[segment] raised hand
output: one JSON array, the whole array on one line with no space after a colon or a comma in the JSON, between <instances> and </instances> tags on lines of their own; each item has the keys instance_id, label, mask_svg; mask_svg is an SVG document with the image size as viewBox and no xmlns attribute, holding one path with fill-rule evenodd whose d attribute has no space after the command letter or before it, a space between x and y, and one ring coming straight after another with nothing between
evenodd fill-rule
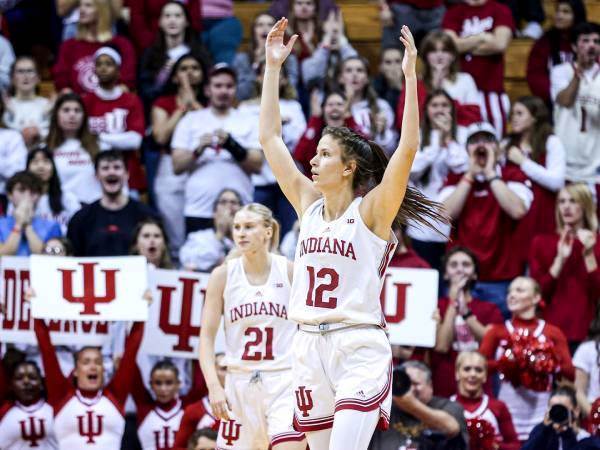
<instances>
[{"instance_id":1,"label":"raised hand","mask_svg":"<svg viewBox=\"0 0 600 450\"><path fill-rule=\"evenodd\" d=\"M266 68L280 68L290 53L298 37L296 34L291 37L287 44L284 44L284 37L288 22L287 18L282 18L276 22L266 38L265 48Z\"/></svg>"},{"instance_id":2,"label":"raised hand","mask_svg":"<svg viewBox=\"0 0 600 450\"><path fill-rule=\"evenodd\" d=\"M399 38L404 46L404 54L402 64L402 69L404 73L405 77L411 76L416 76L416 72L417 50L412 33L408 27L404 25L401 30L401 35Z\"/></svg>"}]
</instances>

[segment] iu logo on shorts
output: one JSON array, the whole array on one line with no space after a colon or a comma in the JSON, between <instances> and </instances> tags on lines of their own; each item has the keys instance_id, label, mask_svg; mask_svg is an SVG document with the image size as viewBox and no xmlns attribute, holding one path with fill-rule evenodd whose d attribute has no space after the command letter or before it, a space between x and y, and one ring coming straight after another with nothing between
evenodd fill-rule
<instances>
[{"instance_id":1,"label":"iu logo on shorts","mask_svg":"<svg viewBox=\"0 0 600 450\"><path fill-rule=\"evenodd\" d=\"M305 386L299 386L299 389L295 391L298 409L302 412L302 417L307 417L309 416L308 412L313 408L312 390L307 390Z\"/></svg>"},{"instance_id":2,"label":"iu logo on shorts","mask_svg":"<svg viewBox=\"0 0 600 450\"><path fill-rule=\"evenodd\" d=\"M230 421L222 422L221 433L222 438L226 441L226 445L230 446L234 444L232 442L238 440L240 436L240 432L241 424L237 424L235 420L228 420Z\"/></svg>"},{"instance_id":3,"label":"iu logo on shorts","mask_svg":"<svg viewBox=\"0 0 600 450\"><path fill-rule=\"evenodd\" d=\"M43 418L36 418L31 416L26 420L19 421L20 426L21 430L21 438L25 441L29 442L29 447L39 447L38 441L43 439L46 437L45 430L45 422Z\"/></svg>"},{"instance_id":4,"label":"iu logo on shorts","mask_svg":"<svg viewBox=\"0 0 600 450\"><path fill-rule=\"evenodd\" d=\"M96 295L95 290L95 267L98 263L92 262L87 263L78 263L83 269L83 296L74 296L72 287L74 270L70 269L57 269L62 273L63 291L63 298L69 302L74 303L82 303L84 307L80 314L97 315L100 313L96 310L96 303L109 303L115 299L116 295L115 283L116 273L120 270L116 269L102 269L105 279L105 292L103 296Z\"/></svg>"},{"instance_id":5,"label":"iu logo on shorts","mask_svg":"<svg viewBox=\"0 0 600 450\"><path fill-rule=\"evenodd\" d=\"M96 415L94 418L94 412L90 410L91 411L86 411L86 416L77 416L78 422L78 430L80 435L87 438L86 444L87 443L95 444L94 438L101 436L103 429L103 415Z\"/></svg>"}]
</instances>

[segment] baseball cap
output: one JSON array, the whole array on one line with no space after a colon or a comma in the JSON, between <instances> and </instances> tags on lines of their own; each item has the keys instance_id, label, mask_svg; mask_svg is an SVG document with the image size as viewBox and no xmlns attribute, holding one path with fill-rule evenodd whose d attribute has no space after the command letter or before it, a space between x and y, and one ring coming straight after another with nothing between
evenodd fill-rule
<instances>
[{"instance_id":1,"label":"baseball cap","mask_svg":"<svg viewBox=\"0 0 600 450\"><path fill-rule=\"evenodd\" d=\"M222 62L214 65L209 72L209 78L211 78L216 75L221 73L225 73L230 74L237 82L237 74L233 68L229 65L226 63Z\"/></svg>"},{"instance_id":2,"label":"baseball cap","mask_svg":"<svg viewBox=\"0 0 600 450\"><path fill-rule=\"evenodd\" d=\"M474 123L470 125L467 129L467 133L466 134L467 138L467 142L474 136L478 134L485 134L490 135L496 140L498 139L496 130L490 123L486 122L477 122L479 123Z\"/></svg>"}]
</instances>

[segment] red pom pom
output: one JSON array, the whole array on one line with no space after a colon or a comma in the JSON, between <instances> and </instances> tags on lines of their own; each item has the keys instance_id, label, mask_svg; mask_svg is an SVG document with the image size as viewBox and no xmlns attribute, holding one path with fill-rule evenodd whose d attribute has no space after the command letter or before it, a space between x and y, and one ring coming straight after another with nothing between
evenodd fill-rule
<instances>
[{"instance_id":1,"label":"red pom pom","mask_svg":"<svg viewBox=\"0 0 600 450\"><path fill-rule=\"evenodd\" d=\"M472 450L492 450L497 448L496 433L492 424L486 420L481 418L467 419L467 427L469 434L469 448Z\"/></svg>"}]
</instances>

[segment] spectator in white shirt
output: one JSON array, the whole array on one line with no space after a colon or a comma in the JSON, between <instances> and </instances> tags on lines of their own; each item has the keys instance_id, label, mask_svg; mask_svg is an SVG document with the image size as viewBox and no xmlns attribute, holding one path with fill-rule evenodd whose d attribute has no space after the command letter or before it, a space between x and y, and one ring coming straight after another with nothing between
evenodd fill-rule
<instances>
[{"instance_id":1,"label":"spectator in white shirt","mask_svg":"<svg viewBox=\"0 0 600 450\"><path fill-rule=\"evenodd\" d=\"M101 189L100 184L95 175L93 159L99 150L97 140L89 131L86 111L80 96L74 93L67 93L59 97L56 102L51 115L50 127L47 142L48 146L53 153L54 160L63 191L72 192L82 204L92 203L101 197Z\"/></svg>"},{"instance_id":2,"label":"spectator in white shirt","mask_svg":"<svg viewBox=\"0 0 600 450\"><path fill-rule=\"evenodd\" d=\"M5 127L1 119L0 121L0 209L6 212L7 200L5 190L6 181L17 172L25 168L27 154L27 150L21 134L14 130ZM4 109L4 103L0 96L0 119L3 115Z\"/></svg>"},{"instance_id":3,"label":"spectator in white shirt","mask_svg":"<svg viewBox=\"0 0 600 450\"><path fill-rule=\"evenodd\" d=\"M208 108L188 112L177 124L171 141L173 166L175 174L188 172L189 176L186 182L184 214L186 219L186 233L212 227L213 205L219 193L226 188L233 189L240 193L245 204L252 200L254 191L250 175L261 171L263 163L262 153L258 142L253 141L255 123L254 116L246 114L233 107L236 89L236 74L227 64L217 64L208 76L207 95L209 102Z\"/></svg>"},{"instance_id":4,"label":"spectator in white shirt","mask_svg":"<svg viewBox=\"0 0 600 450\"><path fill-rule=\"evenodd\" d=\"M600 397L600 319L597 313L597 317L592 322L589 329L588 340L579 345L573 357L573 364L576 368L575 385L577 392L577 399L584 417L589 417L591 410L591 405L596 399Z\"/></svg>"},{"instance_id":5,"label":"spectator in white shirt","mask_svg":"<svg viewBox=\"0 0 600 450\"><path fill-rule=\"evenodd\" d=\"M49 99L38 95L40 79L36 63L33 58L26 56L20 56L16 60L11 69L12 84L9 90L9 94L6 98L6 109L3 116L4 123L9 127L22 133L26 145L30 148L44 140L48 134L49 120L52 103Z\"/></svg>"}]
</instances>

